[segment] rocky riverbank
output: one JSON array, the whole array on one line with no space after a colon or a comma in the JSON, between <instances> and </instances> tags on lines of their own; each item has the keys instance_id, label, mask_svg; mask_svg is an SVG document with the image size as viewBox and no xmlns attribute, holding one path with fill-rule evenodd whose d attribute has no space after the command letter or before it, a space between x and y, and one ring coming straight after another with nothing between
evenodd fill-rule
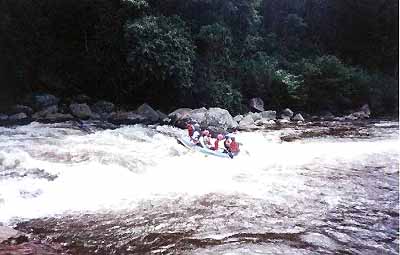
<instances>
[{"instance_id":1,"label":"rocky riverbank","mask_svg":"<svg viewBox=\"0 0 400 255\"><path fill-rule=\"evenodd\" d=\"M11 106L4 112L0 114L0 126L24 125L35 121L43 123L58 123L68 121L83 121L87 120L100 123L105 127L110 128L114 128L120 125L148 124L166 124L175 126L181 128L185 128L187 121L194 121L200 124L201 128L210 130L211 132L218 133L234 130L250 131L268 129L280 129L288 126L309 125L315 122L327 121L335 123L340 125L344 123L367 119L371 116L371 112L368 105L364 105L360 109L352 111L347 116L334 116L331 112L326 112L319 116L314 116L304 113L297 113L287 108L279 112L272 110L264 110L264 105L261 99L257 98L250 100L249 107L252 111L242 115L232 116L227 110L215 107L207 109L203 108L196 109L184 108L177 109L167 115L159 110L153 109L149 104L145 103L133 110L128 110L107 101L95 101L84 95L79 95L71 99L65 100L61 100L55 96L50 94L33 94L28 96L19 104Z\"/></svg>"}]
</instances>

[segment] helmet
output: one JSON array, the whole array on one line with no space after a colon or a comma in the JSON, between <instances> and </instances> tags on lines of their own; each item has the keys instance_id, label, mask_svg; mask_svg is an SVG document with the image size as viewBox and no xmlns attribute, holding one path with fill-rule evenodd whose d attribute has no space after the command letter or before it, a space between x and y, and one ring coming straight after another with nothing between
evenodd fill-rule
<instances>
[{"instance_id":1,"label":"helmet","mask_svg":"<svg viewBox=\"0 0 400 255\"><path fill-rule=\"evenodd\" d=\"M218 134L217 139L219 140L221 140L225 137L221 134Z\"/></svg>"},{"instance_id":2,"label":"helmet","mask_svg":"<svg viewBox=\"0 0 400 255\"><path fill-rule=\"evenodd\" d=\"M209 135L209 131L207 130L205 130L201 133L205 136L208 136Z\"/></svg>"}]
</instances>

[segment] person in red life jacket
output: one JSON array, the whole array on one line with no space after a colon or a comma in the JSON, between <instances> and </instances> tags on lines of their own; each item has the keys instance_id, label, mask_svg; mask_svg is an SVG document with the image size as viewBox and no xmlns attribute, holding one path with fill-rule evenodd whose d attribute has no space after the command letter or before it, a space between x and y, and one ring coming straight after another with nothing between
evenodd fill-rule
<instances>
[{"instance_id":1,"label":"person in red life jacket","mask_svg":"<svg viewBox=\"0 0 400 255\"><path fill-rule=\"evenodd\" d=\"M188 134L190 138L192 137L195 130L194 126L190 123L187 123L187 127L186 125L188 132Z\"/></svg>"},{"instance_id":2,"label":"person in red life jacket","mask_svg":"<svg viewBox=\"0 0 400 255\"><path fill-rule=\"evenodd\" d=\"M214 143L214 147L210 148L213 149L211 150L218 151L220 146L219 147L219 143L223 140L224 136L222 134L218 134L217 138Z\"/></svg>"},{"instance_id":3,"label":"person in red life jacket","mask_svg":"<svg viewBox=\"0 0 400 255\"><path fill-rule=\"evenodd\" d=\"M240 151L239 146L240 145L236 142L235 137L231 137L231 141L230 145L229 150L233 155L237 155Z\"/></svg>"}]
</instances>

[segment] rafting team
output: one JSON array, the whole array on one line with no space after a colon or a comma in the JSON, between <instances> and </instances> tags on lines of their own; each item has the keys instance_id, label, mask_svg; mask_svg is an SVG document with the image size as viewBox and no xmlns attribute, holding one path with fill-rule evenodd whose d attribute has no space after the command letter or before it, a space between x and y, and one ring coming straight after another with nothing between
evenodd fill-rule
<instances>
[{"instance_id":1,"label":"rafting team","mask_svg":"<svg viewBox=\"0 0 400 255\"><path fill-rule=\"evenodd\" d=\"M192 143L202 147L207 148L211 150L229 154L231 157L236 155L240 152L239 145L234 136L230 135L225 135L219 134L213 139L211 133L207 130L201 130L198 123L191 124L193 123L188 123L187 126L188 134L190 138Z\"/></svg>"}]
</instances>

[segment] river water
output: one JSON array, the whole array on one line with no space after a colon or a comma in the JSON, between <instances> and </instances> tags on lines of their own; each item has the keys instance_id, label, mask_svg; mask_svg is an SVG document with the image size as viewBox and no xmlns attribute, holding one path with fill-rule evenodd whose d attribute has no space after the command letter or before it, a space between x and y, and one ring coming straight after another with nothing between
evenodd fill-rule
<instances>
[{"instance_id":1,"label":"river water","mask_svg":"<svg viewBox=\"0 0 400 255\"><path fill-rule=\"evenodd\" d=\"M399 127L397 122L377 121L363 124L363 131L368 136L326 136L300 139L292 142L282 142L280 136L296 131L293 127L282 130L237 133L237 140L242 143L242 153L233 160L208 156L188 150L176 142L174 136L186 134L183 130L165 126L154 128L138 126L127 126L112 130L103 130L92 127L82 130L72 123L56 124L33 124L12 128L0 128L0 222L32 234L31 238L59 244L72 254L399 254Z\"/></svg>"}]
</instances>

